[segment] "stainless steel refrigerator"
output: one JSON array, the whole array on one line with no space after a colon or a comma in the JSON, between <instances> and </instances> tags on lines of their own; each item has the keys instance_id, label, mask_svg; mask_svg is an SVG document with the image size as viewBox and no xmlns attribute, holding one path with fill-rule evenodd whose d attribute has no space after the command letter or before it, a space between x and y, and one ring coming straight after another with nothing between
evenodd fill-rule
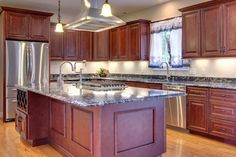
<instances>
[{"instance_id":1,"label":"stainless steel refrigerator","mask_svg":"<svg viewBox=\"0 0 236 157\"><path fill-rule=\"evenodd\" d=\"M6 89L5 106L6 112L5 110L6 116L6 121L14 120L15 116L15 112L17 104L17 92L16 85L26 85L35 86L42 85L40 86L48 85L49 79L49 52L48 43L35 42L15 41L7 40L6 43Z\"/></svg>"}]
</instances>

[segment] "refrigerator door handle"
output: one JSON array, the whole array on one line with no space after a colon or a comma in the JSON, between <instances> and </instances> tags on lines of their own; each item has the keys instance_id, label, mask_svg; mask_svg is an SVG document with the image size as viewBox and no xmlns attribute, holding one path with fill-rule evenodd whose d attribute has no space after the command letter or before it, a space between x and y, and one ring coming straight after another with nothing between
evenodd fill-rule
<instances>
[{"instance_id":1,"label":"refrigerator door handle","mask_svg":"<svg viewBox=\"0 0 236 157\"><path fill-rule=\"evenodd\" d=\"M29 63L28 58L28 47L27 44L25 48L27 49L25 49L26 55L25 53L26 57L26 72L27 82L28 84L28 75L29 77L28 72Z\"/></svg>"},{"instance_id":2,"label":"refrigerator door handle","mask_svg":"<svg viewBox=\"0 0 236 157\"><path fill-rule=\"evenodd\" d=\"M32 63L31 59L32 55L32 49L30 44L28 51L29 49L29 79L31 84L32 74Z\"/></svg>"}]
</instances>

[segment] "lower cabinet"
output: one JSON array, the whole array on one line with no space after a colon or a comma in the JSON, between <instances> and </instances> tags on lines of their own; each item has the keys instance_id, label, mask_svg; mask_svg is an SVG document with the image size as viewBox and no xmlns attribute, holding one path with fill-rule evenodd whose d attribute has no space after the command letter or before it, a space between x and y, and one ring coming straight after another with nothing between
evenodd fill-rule
<instances>
[{"instance_id":1,"label":"lower cabinet","mask_svg":"<svg viewBox=\"0 0 236 157\"><path fill-rule=\"evenodd\" d=\"M206 133L208 132L207 115L207 102L199 100L190 100L192 99L188 100L188 104L187 109L189 114L188 115L188 129L202 132Z\"/></svg>"},{"instance_id":2,"label":"lower cabinet","mask_svg":"<svg viewBox=\"0 0 236 157\"><path fill-rule=\"evenodd\" d=\"M49 116L49 98L45 96L31 92L22 91L18 90L17 94L17 105L16 116L15 125L16 129L25 140L29 142L32 146L35 146L47 143L48 141ZM21 108L23 104L24 108ZM27 94L22 94L22 93L26 93Z\"/></svg>"},{"instance_id":3,"label":"lower cabinet","mask_svg":"<svg viewBox=\"0 0 236 157\"><path fill-rule=\"evenodd\" d=\"M24 139L26 139L29 137L27 136L28 134L27 130L28 126L28 122L27 115L24 113L18 110L16 110L16 114L15 125L16 129Z\"/></svg>"},{"instance_id":4,"label":"lower cabinet","mask_svg":"<svg viewBox=\"0 0 236 157\"><path fill-rule=\"evenodd\" d=\"M187 97L188 101L187 108L187 113L188 117L187 119L188 129L192 132L196 132L203 133L207 135L213 136L230 143L236 143L236 90L221 89L209 88L191 87L187 87L187 92L188 96Z\"/></svg>"},{"instance_id":5,"label":"lower cabinet","mask_svg":"<svg viewBox=\"0 0 236 157\"><path fill-rule=\"evenodd\" d=\"M232 140L236 141L236 123L231 121L224 120L214 119L211 118L209 121L209 134L215 136L230 140Z\"/></svg>"}]
</instances>

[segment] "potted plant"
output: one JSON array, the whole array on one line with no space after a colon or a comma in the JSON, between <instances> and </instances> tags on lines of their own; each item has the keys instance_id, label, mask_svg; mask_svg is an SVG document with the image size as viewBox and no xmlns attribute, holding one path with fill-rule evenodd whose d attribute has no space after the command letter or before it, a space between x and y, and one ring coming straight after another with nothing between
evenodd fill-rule
<instances>
[{"instance_id":1,"label":"potted plant","mask_svg":"<svg viewBox=\"0 0 236 157\"><path fill-rule=\"evenodd\" d=\"M97 75L100 77L107 77L109 73L109 70L108 70L104 68L100 68L97 72Z\"/></svg>"}]
</instances>

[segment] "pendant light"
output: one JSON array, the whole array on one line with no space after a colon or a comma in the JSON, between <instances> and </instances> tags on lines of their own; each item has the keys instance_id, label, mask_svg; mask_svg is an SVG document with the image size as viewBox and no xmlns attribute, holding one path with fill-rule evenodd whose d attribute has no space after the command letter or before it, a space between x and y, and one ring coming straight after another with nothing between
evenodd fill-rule
<instances>
[{"instance_id":1,"label":"pendant light","mask_svg":"<svg viewBox=\"0 0 236 157\"><path fill-rule=\"evenodd\" d=\"M112 13L110 3L109 5L108 0L105 0L105 2L102 7L101 15L105 17L109 17L113 16Z\"/></svg>"},{"instance_id":2,"label":"pendant light","mask_svg":"<svg viewBox=\"0 0 236 157\"><path fill-rule=\"evenodd\" d=\"M64 32L63 27L63 25L61 23L61 14L60 16L61 9L60 11L61 7L60 4L61 6L60 0L58 0L58 23L56 25L55 32L60 32L58 33Z\"/></svg>"}]
</instances>

